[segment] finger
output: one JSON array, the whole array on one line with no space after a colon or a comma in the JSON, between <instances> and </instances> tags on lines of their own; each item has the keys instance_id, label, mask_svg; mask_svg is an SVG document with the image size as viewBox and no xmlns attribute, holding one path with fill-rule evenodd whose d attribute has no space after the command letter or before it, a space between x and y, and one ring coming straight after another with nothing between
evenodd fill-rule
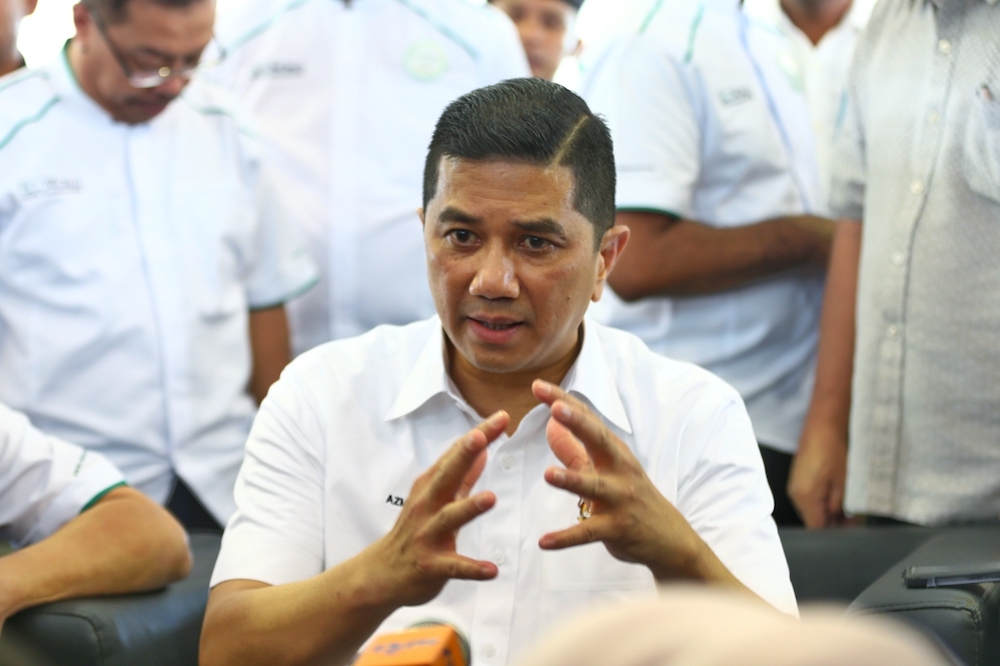
<instances>
[{"instance_id":1,"label":"finger","mask_svg":"<svg viewBox=\"0 0 1000 666\"><path fill-rule=\"evenodd\" d=\"M572 527L558 531L544 534L539 540L539 547L546 550L558 550L601 541L604 536L602 532L603 524L599 519L591 518Z\"/></svg>"},{"instance_id":2,"label":"finger","mask_svg":"<svg viewBox=\"0 0 1000 666\"><path fill-rule=\"evenodd\" d=\"M834 516L843 516L844 482L840 479L831 479L826 508L829 515Z\"/></svg>"},{"instance_id":3,"label":"finger","mask_svg":"<svg viewBox=\"0 0 1000 666\"><path fill-rule=\"evenodd\" d=\"M509 421L509 417L505 411L498 411L457 440L435 464L428 490L432 496L451 500L456 496L466 477L473 468L479 456L505 429Z\"/></svg>"},{"instance_id":4,"label":"finger","mask_svg":"<svg viewBox=\"0 0 1000 666\"><path fill-rule=\"evenodd\" d=\"M462 499L469 496L473 487L480 477L485 468L488 458L487 451L481 451L473 463L471 468L463 480L456 494L456 499Z\"/></svg>"},{"instance_id":5,"label":"finger","mask_svg":"<svg viewBox=\"0 0 1000 666\"><path fill-rule=\"evenodd\" d=\"M427 577L443 577L452 579L473 580L488 580L494 578L498 575L498 568L493 562L476 560L456 554L448 554L437 557L430 566L425 567L424 572Z\"/></svg>"},{"instance_id":6,"label":"finger","mask_svg":"<svg viewBox=\"0 0 1000 666\"><path fill-rule=\"evenodd\" d=\"M468 498L452 502L439 510L429 524L427 535L435 540L445 536L451 536L461 528L479 516L490 510L496 504L496 497L494 493L487 491Z\"/></svg>"},{"instance_id":7,"label":"finger","mask_svg":"<svg viewBox=\"0 0 1000 666\"><path fill-rule=\"evenodd\" d=\"M544 477L547 483L555 487L580 496L585 499L593 501L595 500L613 504L617 498L614 488L602 475L591 472L580 472L554 467L545 470Z\"/></svg>"},{"instance_id":8,"label":"finger","mask_svg":"<svg viewBox=\"0 0 1000 666\"><path fill-rule=\"evenodd\" d=\"M559 460L566 468L574 470L588 469L592 467L590 459L583 444L564 426L553 418L549 419L546 429L546 436L551 449Z\"/></svg>"},{"instance_id":9,"label":"finger","mask_svg":"<svg viewBox=\"0 0 1000 666\"><path fill-rule=\"evenodd\" d=\"M540 379L533 382L532 389L536 397L550 406L554 418L569 429L582 443L594 465L600 467L613 465L622 455L622 451L627 449L608 428L601 419L579 400L569 394L558 386Z\"/></svg>"}]
</instances>

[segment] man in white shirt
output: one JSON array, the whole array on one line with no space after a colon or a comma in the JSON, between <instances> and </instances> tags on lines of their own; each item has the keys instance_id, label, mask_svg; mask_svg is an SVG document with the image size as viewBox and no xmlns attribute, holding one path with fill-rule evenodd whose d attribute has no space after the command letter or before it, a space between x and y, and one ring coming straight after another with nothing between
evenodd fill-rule
<instances>
[{"instance_id":1,"label":"man in white shirt","mask_svg":"<svg viewBox=\"0 0 1000 666\"><path fill-rule=\"evenodd\" d=\"M533 76L552 81L564 56L574 53L579 44L575 31L575 23L583 0L489 0L492 4L506 13L517 27Z\"/></svg>"},{"instance_id":2,"label":"man in white shirt","mask_svg":"<svg viewBox=\"0 0 1000 666\"><path fill-rule=\"evenodd\" d=\"M475 6L464 0L252 0L218 22L218 38L227 54L225 62L211 74L245 101L271 142L279 188L295 200L295 219L305 233L311 253L323 276L318 286L288 306L295 354L332 339L358 335L381 323L403 324L430 316L435 310L425 281L426 265L414 202L419 201L421 182L420 165L438 115L450 101L470 90L508 78L529 75L524 53L509 19L491 6Z\"/></svg>"},{"instance_id":3,"label":"man in white shirt","mask_svg":"<svg viewBox=\"0 0 1000 666\"><path fill-rule=\"evenodd\" d=\"M184 531L170 514L140 493L127 487L120 472L105 457L44 434L31 426L26 417L0 404L0 540L9 541L18 550L0 558L0 628L8 617L25 608L60 599L154 589L186 576L192 564Z\"/></svg>"},{"instance_id":4,"label":"man in white shirt","mask_svg":"<svg viewBox=\"0 0 1000 666\"><path fill-rule=\"evenodd\" d=\"M512 664L536 635L563 617L596 602L627 596L655 596L657 581L691 579L762 598L789 614L797 611L762 466L748 417L736 392L708 372L652 353L635 337L583 318L627 242L628 228L614 226L614 161L608 129L573 92L540 79L515 79L469 93L449 106L438 123L425 164L423 219L430 285L440 316L404 327L380 327L361 337L327 344L293 361L265 402L253 428L236 492L239 509L227 528L213 578L201 649L202 664L346 663L375 630L399 629L425 617L448 620L470 635L473 658L478 664Z\"/></svg>"},{"instance_id":5,"label":"man in white shirt","mask_svg":"<svg viewBox=\"0 0 1000 666\"><path fill-rule=\"evenodd\" d=\"M820 177L820 203L823 211L828 211L833 145L837 130L843 123L846 108L847 74L856 43L870 16L875 0L743 0L747 16L777 28L787 40L787 49L782 52L780 65L804 93L816 138L816 151Z\"/></svg>"},{"instance_id":6,"label":"man in white shirt","mask_svg":"<svg viewBox=\"0 0 1000 666\"><path fill-rule=\"evenodd\" d=\"M609 282L614 292L594 311L600 320L639 335L654 351L703 366L732 384L745 400L768 472L780 525L799 521L785 491L789 467L797 444L812 387L819 310L833 222L816 216L819 194L813 134L804 100L780 65L784 39L743 16L734 0L711 0L701 3L675 1L656 4L638 28L598 55L585 73L584 97L609 119L615 142L619 182L617 223L632 229L632 243Z\"/></svg>"},{"instance_id":7,"label":"man in white shirt","mask_svg":"<svg viewBox=\"0 0 1000 666\"><path fill-rule=\"evenodd\" d=\"M214 9L211 1L96 0L73 7L77 33L56 64L14 74L0 81L0 399L27 414L43 430L108 456L124 473L130 484L160 503L168 503L188 527L216 527L233 513L232 489L256 406L290 356L283 303L315 280L314 270L292 230L256 153L256 145L219 91L197 82L186 88L202 50L211 39Z\"/></svg>"}]
</instances>

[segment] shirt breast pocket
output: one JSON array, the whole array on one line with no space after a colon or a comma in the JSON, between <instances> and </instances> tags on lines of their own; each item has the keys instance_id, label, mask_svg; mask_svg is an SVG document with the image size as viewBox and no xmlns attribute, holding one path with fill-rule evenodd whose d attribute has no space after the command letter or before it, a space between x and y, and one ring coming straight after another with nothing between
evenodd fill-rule
<instances>
[{"instance_id":1,"label":"shirt breast pocket","mask_svg":"<svg viewBox=\"0 0 1000 666\"><path fill-rule=\"evenodd\" d=\"M651 572L644 566L620 561L613 557L601 543L595 543L559 551L551 551L543 553L543 582L545 590L551 592L609 592L625 590L653 589L654 582Z\"/></svg>"},{"instance_id":2,"label":"shirt breast pocket","mask_svg":"<svg viewBox=\"0 0 1000 666\"><path fill-rule=\"evenodd\" d=\"M968 185L974 193L1000 203L1000 96L1000 85L983 85L978 91L973 102L964 139L964 172Z\"/></svg>"}]
</instances>

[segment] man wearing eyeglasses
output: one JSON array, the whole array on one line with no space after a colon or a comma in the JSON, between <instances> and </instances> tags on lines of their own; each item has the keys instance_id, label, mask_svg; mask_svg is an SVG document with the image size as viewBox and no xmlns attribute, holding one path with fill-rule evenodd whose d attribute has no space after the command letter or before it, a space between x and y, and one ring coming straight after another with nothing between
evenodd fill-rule
<instances>
[{"instance_id":1,"label":"man wearing eyeglasses","mask_svg":"<svg viewBox=\"0 0 1000 666\"><path fill-rule=\"evenodd\" d=\"M188 528L219 528L233 511L232 490L255 407L290 357L284 302L316 281L314 268L288 226L253 139L218 91L190 80L212 35L214 3L209 0L88 0L72 9L77 32L55 64L0 79L0 399L25 412L40 429L104 453L123 471L129 484L168 505Z\"/></svg>"}]
</instances>

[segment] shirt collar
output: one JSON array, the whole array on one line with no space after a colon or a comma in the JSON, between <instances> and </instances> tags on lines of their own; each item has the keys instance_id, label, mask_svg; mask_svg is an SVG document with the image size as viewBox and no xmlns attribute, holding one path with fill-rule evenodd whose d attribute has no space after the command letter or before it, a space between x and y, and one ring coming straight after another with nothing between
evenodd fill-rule
<instances>
[{"instance_id":1,"label":"shirt collar","mask_svg":"<svg viewBox=\"0 0 1000 666\"><path fill-rule=\"evenodd\" d=\"M51 74L51 82L61 99L78 105L108 122L113 122L111 116L101 107L82 89L70 64L68 54L71 40L67 40L57 61L53 63L49 70Z\"/></svg>"},{"instance_id":2,"label":"shirt collar","mask_svg":"<svg viewBox=\"0 0 1000 666\"><path fill-rule=\"evenodd\" d=\"M624 432L631 434L632 429L607 360L599 329L587 319L584 324L584 341L579 355L562 384L564 389L584 399L606 419ZM459 394L447 372L445 339L439 320L436 316L433 320L433 331L406 378L400 391L384 419L390 421L405 416L417 410L438 394Z\"/></svg>"}]
</instances>

